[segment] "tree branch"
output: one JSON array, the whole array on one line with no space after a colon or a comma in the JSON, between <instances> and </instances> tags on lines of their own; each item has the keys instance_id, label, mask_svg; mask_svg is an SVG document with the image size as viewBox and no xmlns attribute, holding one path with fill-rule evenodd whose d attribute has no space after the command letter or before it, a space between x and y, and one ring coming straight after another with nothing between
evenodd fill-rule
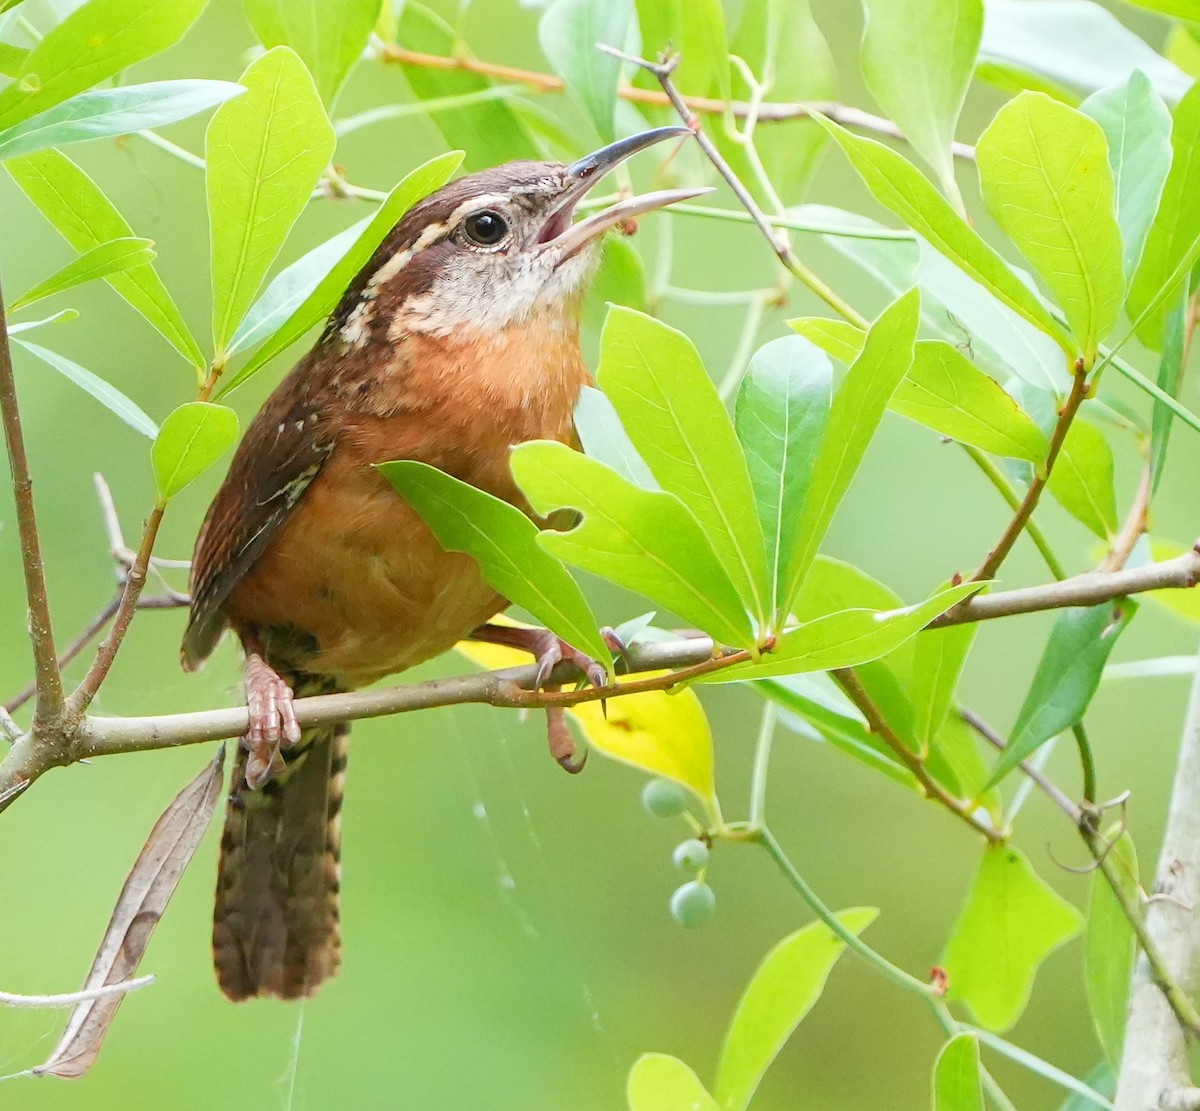
<instances>
[{"instance_id":1,"label":"tree branch","mask_svg":"<svg viewBox=\"0 0 1200 1111\"><path fill-rule=\"evenodd\" d=\"M392 45L383 45L377 55L385 62L416 68L465 71L507 82L520 83L539 93L557 93L565 90L566 83L557 76L479 60L468 56L445 56L428 54ZM805 102L766 102L759 104L736 100L730 102L729 109L733 116L744 119L753 114L758 122L776 122L807 118L818 113L844 125L870 131L900 140L905 138L899 126L892 121L851 106L829 101ZM668 106L672 103L666 93L622 84L617 94L626 101L657 106ZM718 116L725 114L726 102L716 98L685 96L681 98L690 112ZM962 160L974 161L975 147L957 142L953 144L953 154Z\"/></svg>"},{"instance_id":2,"label":"tree branch","mask_svg":"<svg viewBox=\"0 0 1200 1111\"><path fill-rule=\"evenodd\" d=\"M533 691L536 668L530 666L369 691L304 698L294 703L301 726L321 725L455 704L480 703L512 708L567 706L649 690L665 690L703 674L747 660L747 653L737 652L713 657L714 645L709 637L699 636L634 647L630 653L630 672L668 671L672 673L595 688ZM32 735L19 736L0 765L0 811L30 781L50 768L95 756L163 748L241 736L249 725L245 706L180 714L137 718L89 717L80 722L68 752L37 745ZM1149 590L1192 587L1200 580L1200 551L1195 549L1168 561L1114 573L1090 572L1057 583L975 597L931 623L932 628L1072 606L1090 605ZM571 665L561 665L552 675L552 683L570 684L578 677Z\"/></svg>"},{"instance_id":3,"label":"tree branch","mask_svg":"<svg viewBox=\"0 0 1200 1111\"><path fill-rule=\"evenodd\" d=\"M1094 606L1128 595L1169 588L1189 589L1200 583L1200 540L1196 546L1176 558L1116 572L1092 571L1056 582L992 594L975 595L933 621L929 627L938 627L989 620L1011 615L1080 606Z\"/></svg>"},{"instance_id":4,"label":"tree branch","mask_svg":"<svg viewBox=\"0 0 1200 1111\"><path fill-rule=\"evenodd\" d=\"M1152 899L1145 912L1145 928L1161 955L1167 973L1189 1005L1197 987L1197 963L1200 958L1200 920L1196 914L1200 896L1200 660L1183 731L1176 775L1158 867L1155 892L1168 897ZM1144 953L1135 968L1119 1083L1115 1104L1117 1111L1158 1111L1163 1107L1190 1106L1176 1097L1192 1088L1186 1032L1170 999L1164 994Z\"/></svg>"},{"instance_id":5,"label":"tree branch","mask_svg":"<svg viewBox=\"0 0 1200 1111\"><path fill-rule=\"evenodd\" d=\"M11 473L21 550L29 618L29 632L34 658L37 698L35 721L39 728L49 726L59 718L63 708L63 689L55 650L45 574L32 492L32 483L19 412L2 291L0 289L0 408Z\"/></svg>"}]
</instances>

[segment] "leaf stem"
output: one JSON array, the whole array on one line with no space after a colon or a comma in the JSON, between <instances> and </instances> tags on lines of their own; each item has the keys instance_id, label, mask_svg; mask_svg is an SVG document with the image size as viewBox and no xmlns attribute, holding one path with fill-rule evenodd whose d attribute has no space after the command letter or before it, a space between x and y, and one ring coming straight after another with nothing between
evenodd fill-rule
<instances>
[{"instance_id":1,"label":"leaf stem","mask_svg":"<svg viewBox=\"0 0 1200 1111\"><path fill-rule=\"evenodd\" d=\"M750 798L749 819L752 828L764 828L766 820L765 813L770 759L777 718L776 704L769 700L764 700L754 757Z\"/></svg>"},{"instance_id":2,"label":"leaf stem","mask_svg":"<svg viewBox=\"0 0 1200 1111\"><path fill-rule=\"evenodd\" d=\"M0 289L0 407L10 468L20 542L29 620L29 633L35 668L37 699L34 722L37 733L51 728L61 716L64 704L63 684L57 661L45 573L32 490L32 483L19 410L2 291Z\"/></svg>"}]
</instances>

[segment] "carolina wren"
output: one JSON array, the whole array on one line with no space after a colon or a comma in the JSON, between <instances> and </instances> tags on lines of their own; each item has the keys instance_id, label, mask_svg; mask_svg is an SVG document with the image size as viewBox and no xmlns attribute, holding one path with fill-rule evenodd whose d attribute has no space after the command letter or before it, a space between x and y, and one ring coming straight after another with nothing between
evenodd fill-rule
<instances>
[{"instance_id":1,"label":"carolina wren","mask_svg":"<svg viewBox=\"0 0 1200 1111\"><path fill-rule=\"evenodd\" d=\"M221 845L213 934L216 977L228 998L308 996L340 967L339 892L340 814L347 754L347 726L300 730L292 708L292 697L350 690L429 659L475 631L509 604L484 581L471 557L446 551L373 465L396 458L421 460L531 512L509 473L510 448L532 438L549 438L575 445L572 411L589 374L579 349L578 312L605 230L623 221L706 190L663 191L627 199L574 223L575 204L612 168L644 147L690 131L668 126L621 140L575 163L516 162L461 178L410 209L348 288L315 346L281 382L249 427L200 531L192 567L192 609L181 652L185 669L198 668L228 626L245 647L250 728L238 751ZM542 637L531 643L546 661L567 648Z\"/></svg>"}]
</instances>

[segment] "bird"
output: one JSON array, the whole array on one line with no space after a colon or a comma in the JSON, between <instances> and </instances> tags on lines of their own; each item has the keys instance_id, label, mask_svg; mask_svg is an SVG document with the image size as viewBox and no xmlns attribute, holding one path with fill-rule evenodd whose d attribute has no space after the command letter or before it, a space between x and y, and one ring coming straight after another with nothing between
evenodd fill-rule
<instances>
[{"instance_id":1,"label":"bird","mask_svg":"<svg viewBox=\"0 0 1200 1111\"><path fill-rule=\"evenodd\" d=\"M421 663L471 636L525 647L536 655L541 675L560 659L575 661L594 680L604 669L544 630L517 631L488 623L509 604L485 581L470 556L443 550L422 520L377 470L378 463L405 458L429 464L534 515L509 472L510 448L530 439L555 439L578 448L572 414L581 390L592 381L580 349L579 311L607 229L708 190L674 189L627 197L577 221L577 204L611 170L647 146L693 133L680 126L657 128L618 140L573 163L517 161L458 178L408 209L347 288L315 344L278 385L249 425L199 531L191 571L191 608L180 654L185 671L199 668L228 629L243 645L249 728L237 748L220 848L213 925L213 958L219 988L234 1002L263 995L287 999L308 997L341 968L340 829L349 727L300 728L293 707L294 698L356 689Z\"/></svg>"}]
</instances>

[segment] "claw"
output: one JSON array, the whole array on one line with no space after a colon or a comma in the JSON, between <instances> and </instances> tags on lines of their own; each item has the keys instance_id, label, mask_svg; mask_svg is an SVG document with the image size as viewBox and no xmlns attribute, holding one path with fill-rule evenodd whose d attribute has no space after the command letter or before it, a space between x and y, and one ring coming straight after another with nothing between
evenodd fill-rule
<instances>
[{"instance_id":1,"label":"claw","mask_svg":"<svg viewBox=\"0 0 1200 1111\"><path fill-rule=\"evenodd\" d=\"M295 715L291 686L257 653L251 653L246 660L245 684L249 722L249 727L241 743L248 753L245 775L247 785L252 789L258 789L281 773L286 766L280 750L297 744L301 737L301 730Z\"/></svg>"},{"instance_id":2,"label":"claw","mask_svg":"<svg viewBox=\"0 0 1200 1111\"><path fill-rule=\"evenodd\" d=\"M611 626L605 626L600 629L600 634L603 641L607 645L617 661L624 663L626 672L631 671L633 666L632 658L629 647Z\"/></svg>"}]
</instances>

